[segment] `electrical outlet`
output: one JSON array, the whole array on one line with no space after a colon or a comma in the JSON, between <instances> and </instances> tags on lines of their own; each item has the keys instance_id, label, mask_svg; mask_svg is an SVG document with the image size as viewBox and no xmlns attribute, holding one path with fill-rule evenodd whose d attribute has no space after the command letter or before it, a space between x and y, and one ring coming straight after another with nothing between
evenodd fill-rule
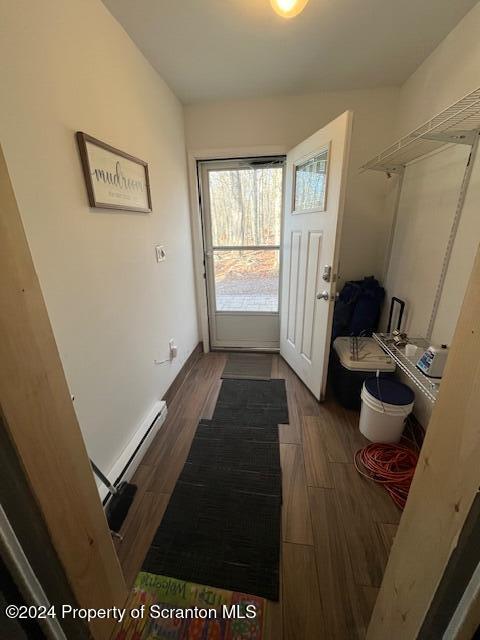
<instances>
[{"instance_id":1,"label":"electrical outlet","mask_svg":"<svg viewBox=\"0 0 480 640\"><path fill-rule=\"evenodd\" d=\"M178 353L178 348L176 344L174 339L171 339L169 342L170 356L171 359L173 359L177 357Z\"/></svg>"}]
</instances>

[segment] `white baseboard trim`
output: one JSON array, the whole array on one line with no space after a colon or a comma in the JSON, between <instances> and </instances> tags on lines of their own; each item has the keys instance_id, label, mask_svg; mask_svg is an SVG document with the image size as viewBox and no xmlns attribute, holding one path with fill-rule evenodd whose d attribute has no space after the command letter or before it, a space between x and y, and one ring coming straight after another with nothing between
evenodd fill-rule
<instances>
[{"instance_id":1,"label":"white baseboard trim","mask_svg":"<svg viewBox=\"0 0 480 640\"><path fill-rule=\"evenodd\" d=\"M164 400L155 402L155 403L128 444L123 451L107 475L110 482L114 485L120 481L129 481L135 472L153 439L165 421L167 414L167 407ZM97 486L102 502L108 496L109 492L97 477L96 479Z\"/></svg>"}]
</instances>

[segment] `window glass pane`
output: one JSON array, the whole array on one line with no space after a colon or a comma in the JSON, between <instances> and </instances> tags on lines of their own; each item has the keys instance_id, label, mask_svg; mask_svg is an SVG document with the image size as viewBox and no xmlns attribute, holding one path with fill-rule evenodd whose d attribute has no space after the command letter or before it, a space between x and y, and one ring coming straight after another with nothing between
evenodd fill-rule
<instances>
[{"instance_id":1,"label":"window glass pane","mask_svg":"<svg viewBox=\"0 0 480 640\"><path fill-rule=\"evenodd\" d=\"M225 170L209 171L210 208L212 232L212 241L214 246L236 246L279 245L282 201L282 167L254 168L253 169Z\"/></svg>"},{"instance_id":2,"label":"window glass pane","mask_svg":"<svg viewBox=\"0 0 480 640\"><path fill-rule=\"evenodd\" d=\"M322 152L303 163L296 166L295 173L295 187L294 212L308 211L314 209L325 210L326 181L327 177L328 153L328 149L324 149Z\"/></svg>"},{"instance_id":3,"label":"window glass pane","mask_svg":"<svg viewBox=\"0 0 480 640\"><path fill-rule=\"evenodd\" d=\"M214 267L216 307L216 311L243 311L278 312L279 250L236 250L234 251L214 251Z\"/></svg>"}]
</instances>

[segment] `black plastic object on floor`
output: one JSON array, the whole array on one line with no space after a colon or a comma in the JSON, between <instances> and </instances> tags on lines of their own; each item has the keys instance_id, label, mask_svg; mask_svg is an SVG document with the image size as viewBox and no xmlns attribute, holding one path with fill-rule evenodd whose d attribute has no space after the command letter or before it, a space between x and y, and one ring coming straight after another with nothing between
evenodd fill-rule
<instances>
[{"instance_id":1,"label":"black plastic object on floor","mask_svg":"<svg viewBox=\"0 0 480 640\"><path fill-rule=\"evenodd\" d=\"M126 482L121 482L117 488L117 493L112 496L107 505L105 512L110 531L119 532L131 506L137 490L137 486Z\"/></svg>"},{"instance_id":2,"label":"black plastic object on floor","mask_svg":"<svg viewBox=\"0 0 480 640\"><path fill-rule=\"evenodd\" d=\"M288 421L287 403L284 380L260 381L225 380L222 385L215 415L220 407L225 412L229 405L234 413L224 420L216 416L211 420L200 420L187 460L176 485L165 514L142 567L143 571L278 600L279 590L279 567L282 488L277 417L281 415L284 421ZM240 402L244 402L240 417Z\"/></svg>"},{"instance_id":3,"label":"black plastic object on floor","mask_svg":"<svg viewBox=\"0 0 480 640\"><path fill-rule=\"evenodd\" d=\"M245 353L233 352L228 354L227 361L222 374L222 378L227 379L271 380L272 358L271 354Z\"/></svg>"},{"instance_id":4,"label":"black plastic object on floor","mask_svg":"<svg viewBox=\"0 0 480 640\"><path fill-rule=\"evenodd\" d=\"M95 474L107 488L112 496L106 504L105 513L110 530L118 533L121 528L131 506L137 490L137 486L123 481L117 486L112 485L108 479L92 460L89 461Z\"/></svg>"}]
</instances>

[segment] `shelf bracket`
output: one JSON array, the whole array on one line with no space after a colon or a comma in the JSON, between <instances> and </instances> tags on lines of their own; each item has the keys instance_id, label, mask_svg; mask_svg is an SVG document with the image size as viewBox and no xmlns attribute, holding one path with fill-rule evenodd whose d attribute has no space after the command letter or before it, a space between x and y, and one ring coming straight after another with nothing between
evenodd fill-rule
<instances>
[{"instance_id":1,"label":"shelf bracket","mask_svg":"<svg viewBox=\"0 0 480 640\"><path fill-rule=\"evenodd\" d=\"M422 135L422 139L440 142L444 142L446 144L451 143L469 145L473 145L477 134L477 130L457 130L457 131L438 133L429 133Z\"/></svg>"},{"instance_id":2,"label":"shelf bracket","mask_svg":"<svg viewBox=\"0 0 480 640\"><path fill-rule=\"evenodd\" d=\"M395 174L402 175L405 171L405 165L399 164L395 164L391 164L379 165L377 169L378 170L383 172L387 174ZM374 168L376 167L371 167Z\"/></svg>"}]
</instances>

